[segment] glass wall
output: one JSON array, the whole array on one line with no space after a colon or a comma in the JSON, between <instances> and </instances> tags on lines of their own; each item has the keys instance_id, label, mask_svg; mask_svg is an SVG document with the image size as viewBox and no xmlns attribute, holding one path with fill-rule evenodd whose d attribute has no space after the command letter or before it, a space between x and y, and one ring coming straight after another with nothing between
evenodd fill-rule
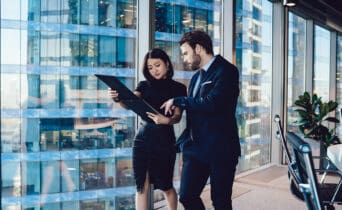
<instances>
[{"instance_id":1,"label":"glass wall","mask_svg":"<svg viewBox=\"0 0 342 210\"><path fill-rule=\"evenodd\" d=\"M314 66L313 77L313 93L316 93L320 97L321 97L323 102L329 100L329 88L330 66L330 31L321 27L316 25L314 28L314 58L313 62Z\"/></svg>"},{"instance_id":2,"label":"glass wall","mask_svg":"<svg viewBox=\"0 0 342 210\"><path fill-rule=\"evenodd\" d=\"M339 109L336 113L338 119L342 122L342 35L340 32L337 37L337 43L336 41L337 46L336 57L336 81L336 101L339 105ZM340 125L339 125L337 130L336 130L340 139L342 139L342 126Z\"/></svg>"},{"instance_id":3,"label":"glass wall","mask_svg":"<svg viewBox=\"0 0 342 210\"><path fill-rule=\"evenodd\" d=\"M305 53L306 49L306 20L290 12L288 20L288 70L287 99L287 130L295 132L299 130L294 124L298 116L298 115L294 110L294 103L298 96L303 94L305 90L305 72L306 57Z\"/></svg>"},{"instance_id":4,"label":"glass wall","mask_svg":"<svg viewBox=\"0 0 342 210\"><path fill-rule=\"evenodd\" d=\"M136 65L135 55L136 45L136 0L91 0L87 1L73 0L1 0L1 154L1 209L126 209L133 206L135 189L132 176L131 149L136 126L136 115L129 111L121 108L107 97L107 86L94 77L94 73L118 76L129 88L133 89L135 85Z\"/></svg>"},{"instance_id":5,"label":"glass wall","mask_svg":"<svg viewBox=\"0 0 342 210\"><path fill-rule=\"evenodd\" d=\"M221 35L222 31L221 21L222 17L222 0L181 1L173 2L162 0L157 0L155 4L156 6L155 10L156 16L155 25L155 47L164 49L170 57L175 70L174 79L184 84L188 85L194 72L184 71L184 70L180 56L180 51L178 42L181 38L182 34L191 30L202 30L208 33L213 40L214 53L217 54L221 53L221 48L220 46L222 39ZM181 156L178 156L175 167L174 178L177 187L180 178L181 168ZM185 117L183 117L182 121L175 125L176 136L179 136L185 126ZM156 192L155 199L157 201L164 198Z\"/></svg>"},{"instance_id":6,"label":"glass wall","mask_svg":"<svg viewBox=\"0 0 342 210\"><path fill-rule=\"evenodd\" d=\"M235 28L236 64L240 72L240 88L241 90L238 105L237 116L242 154L239 164L239 171L243 171L259 167L270 162L271 126L272 63L272 4L266 0L251 1L247 0L237 0L235 6L236 13Z\"/></svg>"}]
</instances>

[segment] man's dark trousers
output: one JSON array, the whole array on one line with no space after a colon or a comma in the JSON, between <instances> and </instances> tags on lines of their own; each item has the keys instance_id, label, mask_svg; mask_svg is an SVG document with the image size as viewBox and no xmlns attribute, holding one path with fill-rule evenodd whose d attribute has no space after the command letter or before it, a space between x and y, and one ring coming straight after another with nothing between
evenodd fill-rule
<instances>
[{"instance_id":1,"label":"man's dark trousers","mask_svg":"<svg viewBox=\"0 0 342 210\"><path fill-rule=\"evenodd\" d=\"M207 181L210 173L211 199L216 210L232 210L232 203L231 198L232 192L232 188L237 162L237 157L235 163L232 161L218 161L211 164L202 162L196 159L189 154L183 153L183 164L180 190L179 199L182 204L186 210L205 210L204 204L200 198L200 195ZM227 165L227 163L232 163L231 165Z\"/></svg>"}]
</instances>

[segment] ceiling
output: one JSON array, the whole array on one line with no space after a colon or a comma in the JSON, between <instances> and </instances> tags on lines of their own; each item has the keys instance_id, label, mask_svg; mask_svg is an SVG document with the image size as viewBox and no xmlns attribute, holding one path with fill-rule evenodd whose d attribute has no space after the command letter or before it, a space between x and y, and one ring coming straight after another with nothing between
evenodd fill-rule
<instances>
[{"instance_id":1,"label":"ceiling","mask_svg":"<svg viewBox=\"0 0 342 210\"><path fill-rule=\"evenodd\" d=\"M305 17L311 18L319 22L324 25L326 25L338 31L342 32L342 0L293 0L296 2L296 6L289 9L296 12L296 11L301 14L304 14Z\"/></svg>"}]
</instances>

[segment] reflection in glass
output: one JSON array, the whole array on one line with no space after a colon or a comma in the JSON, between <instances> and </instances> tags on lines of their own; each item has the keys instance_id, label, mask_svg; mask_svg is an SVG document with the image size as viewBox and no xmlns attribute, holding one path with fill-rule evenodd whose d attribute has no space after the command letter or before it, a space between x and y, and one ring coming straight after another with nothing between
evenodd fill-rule
<instances>
[{"instance_id":1,"label":"reflection in glass","mask_svg":"<svg viewBox=\"0 0 342 210\"><path fill-rule=\"evenodd\" d=\"M83 66L94 67L98 65L97 61L98 59L98 36L92 35L80 35L80 42L79 47L80 53L79 51L80 61L80 66Z\"/></svg>"},{"instance_id":2,"label":"reflection in glass","mask_svg":"<svg viewBox=\"0 0 342 210\"><path fill-rule=\"evenodd\" d=\"M64 99L60 97L60 79L59 81L60 76L58 75L43 75L43 73L40 77L40 106L43 108L50 109L55 108L59 108L60 99L63 101Z\"/></svg>"},{"instance_id":3,"label":"reflection in glass","mask_svg":"<svg viewBox=\"0 0 342 210\"><path fill-rule=\"evenodd\" d=\"M40 182L40 173L39 168L40 170L40 166L39 162L28 162L30 161L24 162L23 160L22 165L22 169L21 173L22 181L21 186L22 196L29 195L37 195L39 194L41 189Z\"/></svg>"},{"instance_id":4,"label":"reflection in glass","mask_svg":"<svg viewBox=\"0 0 342 210\"><path fill-rule=\"evenodd\" d=\"M117 27L120 28L130 28L135 29L136 27L136 0L118 0L117 3L117 14L116 18L117 22ZM109 13L107 12L107 14L111 14ZM107 17L107 19L111 17Z\"/></svg>"},{"instance_id":5,"label":"reflection in glass","mask_svg":"<svg viewBox=\"0 0 342 210\"><path fill-rule=\"evenodd\" d=\"M20 102L21 98L20 97L20 76L19 74L9 73L1 73L1 109L18 109L20 106Z\"/></svg>"},{"instance_id":6,"label":"reflection in glass","mask_svg":"<svg viewBox=\"0 0 342 210\"><path fill-rule=\"evenodd\" d=\"M59 66L60 64L60 55L61 57L60 48L61 44L60 40L60 34L55 32L41 31L40 42L40 65L53 66Z\"/></svg>"},{"instance_id":7,"label":"reflection in glass","mask_svg":"<svg viewBox=\"0 0 342 210\"><path fill-rule=\"evenodd\" d=\"M56 23L60 23L61 15L60 17L61 7L61 0L56 0L52 1L46 0L40 0L41 4L41 22Z\"/></svg>"},{"instance_id":8,"label":"reflection in glass","mask_svg":"<svg viewBox=\"0 0 342 210\"><path fill-rule=\"evenodd\" d=\"M79 35L77 34L72 34L62 33L61 36L61 65L64 66L78 66L79 64L79 54L80 48Z\"/></svg>"},{"instance_id":9,"label":"reflection in glass","mask_svg":"<svg viewBox=\"0 0 342 210\"><path fill-rule=\"evenodd\" d=\"M21 139L20 126L20 119L16 118L6 118L2 117L1 120L1 153L17 153L21 152L21 144L20 137Z\"/></svg>"},{"instance_id":10,"label":"reflection in glass","mask_svg":"<svg viewBox=\"0 0 342 210\"><path fill-rule=\"evenodd\" d=\"M41 161L41 170L42 174L41 179L42 187L41 191L43 202L44 203L45 194L56 193L60 192L60 188L61 184L60 183L61 171L62 165L60 161Z\"/></svg>"},{"instance_id":11,"label":"reflection in glass","mask_svg":"<svg viewBox=\"0 0 342 210\"><path fill-rule=\"evenodd\" d=\"M30 64L39 65L40 61L40 32L38 31L31 30L27 31L27 42L22 41L21 45L23 49L26 49L27 47L27 50L22 51L22 60L26 59L26 62L22 62L22 64ZM26 41L26 36L25 39Z\"/></svg>"},{"instance_id":12,"label":"reflection in glass","mask_svg":"<svg viewBox=\"0 0 342 210\"><path fill-rule=\"evenodd\" d=\"M195 1L199 3L195 5L183 0L181 3L177 4L167 1L156 0L155 5L155 13L156 17L155 22L155 46L153 47L164 49L169 56L176 72L180 76L175 76L174 79L188 86L192 73L183 71L184 68L181 60L179 46L178 42L183 33L196 29L205 31L211 36L213 43L214 53L218 55L221 51L221 31L222 1L213 0L203 1ZM127 197L117 198L116 208L124 210L123 203L127 203L126 205L134 207L134 201ZM177 157L174 173L174 180L179 182L181 171L181 165L182 163L179 157ZM186 121L184 116L180 123L174 125L174 126L176 136L177 138L184 129Z\"/></svg>"},{"instance_id":13,"label":"reflection in glass","mask_svg":"<svg viewBox=\"0 0 342 210\"><path fill-rule=\"evenodd\" d=\"M336 113L337 116L336 116L342 123L342 34L338 34L337 38L337 42L336 63L337 70L336 68L336 102L340 105ZM340 124L336 130L338 134L340 139L342 139L342 127Z\"/></svg>"},{"instance_id":14,"label":"reflection in glass","mask_svg":"<svg viewBox=\"0 0 342 210\"><path fill-rule=\"evenodd\" d=\"M288 93L287 106L288 110L287 115L287 130L297 132L299 127L293 124L297 119L298 113L294 111L294 103L298 96L303 94L305 90L305 81L302 79L305 78L305 65L306 59L305 55L306 47L306 23L304 19L292 13L289 13L288 46Z\"/></svg>"},{"instance_id":15,"label":"reflection in glass","mask_svg":"<svg viewBox=\"0 0 342 210\"><path fill-rule=\"evenodd\" d=\"M105 201L93 200L84 200L86 201L81 201L80 204L80 209L88 209L105 210L106 208L106 203Z\"/></svg>"},{"instance_id":16,"label":"reflection in glass","mask_svg":"<svg viewBox=\"0 0 342 210\"><path fill-rule=\"evenodd\" d=\"M156 37L155 46L164 49L170 57L175 70L182 70L183 66L180 59L178 42L181 35L185 32L196 29L206 31L210 35L214 42L213 45L214 53L218 54L222 50L220 49L221 15L221 1L211 1L201 2L202 7L200 7L186 3L178 4L165 3L164 1L156 1ZM165 32L166 34L160 37L158 32ZM177 36L171 35L173 34L177 34Z\"/></svg>"},{"instance_id":17,"label":"reflection in glass","mask_svg":"<svg viewBox=\"0 0 342 210\"><path fill-rule=\"evenodd\" d=\"M134 195L129 195L131 196L117 196L115 200L115 205L116 203L115 208L117 210L135 210L135 204Z\"/></svg>"},{"instance_id":18,"label":"reflection in glass","mask_svg":"<svg viewBox=\"0 0 342 210\"><path fill-rule=\"evenodd\" d=\"M134 180L133 175L132 161L131 158L117 158L116 161L116 185L117 187L130 186L135 184Z\"/></svg>"},{"instance_id":19,"label":"reflection in glass","mask_svg":"<svg viewBox=\"0 0 342 210\"><path fill-rule=\"evenodd\" d=\"M20 162L5 162L1 164L1 171L2 185L1 196L4 197L17 197L21 196L21 192L22 181L20 171L21 173L21 167Z\"/></svg>"},{"instance_id":20,"label":"reflection in glass","mask_svg":"<svg viewBox=\"0 0 342 210\"><path fill-rule=\"evenodd\" d=\"M62 176L62 187L61 191L64 192L69 192L78 191L79 189L79 171L80 173L79 166L79 162L76 160L65 160L60 162L60 168Z\"/></svg>"},{"instance_id":21,"label":"reflection in glass","mask_svg":"<svg viewBox=\"0 0 342 210\"><path fill-rule=\"evenodd\" d=\"M80 11L80 6L79 6L82 1L76 0L61 0L61 22L64 24L79 24L79 20L78 15Z\"/></svg>"},{"instance_id":22,"label":"reflection in glass","mask_svg":"<svg viewBox=\"0 0 342 210\"><path fill-rule=\"evenodd\" d=\"M34 152L39 152L40 148L39 146L40 140L40 135L39 131L40 127L40 122L38 118L22 118L21 129L21 134L22 152L27 152L25 153Z\"/></svg>"},{"instance_id":23,"label":"reflection in glass","mask_svg":"<svg viewBox=\"0 0 342 210\"><path fill-rule=\"evenodd\" d=\"M135 114L121 108L108 97L106 85L96 79L93 75L97 73L117 75L132 91L135 87L136 9L137 0L91 0L87 1L73 0L58 0L54 1L42 0L1 0L1 115L1 181L2 209L56 209L115 209L117 192L128 199L134 199L134 184L131 179L117 181L117 175L126 174L124 165L131 160L131 149L137 121ZM86 191L95 192L94 200L90 200ZM117 183L126 188L122 192ZM108 199L107 191L114 192ZM115 168L118 161L119 168ZM67 199L63 193L67 193Z\"/></svg>"},{"instance_id":24,"label":"reflection in glass","mask_svg":"<svg viewBox=\"0 0 342 210\"><path fill-rule=\"evenodd\" d=\"M116 38L108 36L101 36L99 39L99 66L104 67L115 67L116 63Z\"/></svg>"},{"instance_id":25,"label":"reflection in glass","mask_svg":"<svg viewBox=\"0 0 342 210\"><path fill-rule=\"evenodd\" d=\"M316 25L314 28L314 56L313 89L313 93L316 93L320 97L322 97L322 101L329 101L329 81L330 73L329 75L330 69L330 32L323 28Z\"/></svg>"},{"instance_id":26,"label":"reflection in glass","mask_svg":"<svg viewBox=\"0 0 342 210\"><path fill-rule=\"evenodd\" d=\"M80 190L101 189L106 188L110 188L114 187L114 171L115 171L114 167L115 167L111 159L101 159L97 160L93 159L90 159L86 160L82 160L80 164Z\"/></svg>"},{"instance_id":27,"label":"reflection in glass","mask_svg":"<svg viewBox=\"0 0 342 210\"><path fill-rule=\"evenodd\" d=\"M20 0L1 0L1 19L5 19L20 20Z\"/></svg>"},{"instance_id":28,"label":"reflection in glass","mask_svg":"<svg viewBox=\"0 0 342 210\"><path fill-rule=\"evenodd\" d=\"M270 162L271 121L270 114L271 114L272 64L272 5L268 0L255 1L251 2L246 0L238 0L236 3L236 19L235 23L236 29L235 41L236 49L236 64L240 72L240 94L238 104L237 118L242 154L242 156L239 162L238 171L243 171L259 167ZM254 28L254 33L250 33L250 30ZM247 14L253 14L252 16Z\"/></svg>"},{"instance_id":29,"label":"reflection in glass","mask_svg":"<svg viewBox=\"0 0 342 210\"><path fill-rule=\"evenodd\" d=\"M61 95L60 103L60 107L63 108L68 108L79 109L80 107L80 99L79 78L78 76L68 75L61 75L60 78L60 83L61 81L60 88L60 97Z\"/></svg>"},{"instance_id":30,"label":"reflection in glass","mask_svg":"<svg viewBox=\"0 0 342 210\"><path fill-rule=\"evenodd\" d=\"M28 0L24 1L21 1L21 7L22 5L21 14L23 20L34 21L40 21L41 11L41 5L40 1L34 0Z\"/></svg>"},{"instance_id":31,"label":"reflection in glass","mask_svg":"<svg viewBox=\"0 0 342 210\"><path fill-rule=\"evenodd\" d=\"M5 29L1 28L1 64L15 64L19 65L21 60L20 59L20 30L9 29Z\"/></svg>"}]
</instances>

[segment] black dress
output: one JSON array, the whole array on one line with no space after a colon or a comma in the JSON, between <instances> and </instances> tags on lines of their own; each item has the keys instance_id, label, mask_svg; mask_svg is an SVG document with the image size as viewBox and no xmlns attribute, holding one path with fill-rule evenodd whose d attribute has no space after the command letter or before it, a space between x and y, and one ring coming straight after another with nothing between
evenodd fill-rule
<instances>
[{"instance_id":1,"label":"black dress","mask_svg":"<svg viewBox=\"0 0 342 210\"><path fill-rule=\"evenodd\" d=\"M173 175L173 170L176 156L175 143L175 137L174 130L172 125L158 125L152 121L143 121L140 125L139 130L134 140L133 153L133 166L135 181L136 181L137 191L141 192L144 186L144 182L146 178L146 173L149 174L150 183L154 185L154 189L167 190L173 187L172 181ZM150 104L163 115L164 111L159 108L164 102L171 98L179 96L186 96L186 87L180 83L170 79L166 79L162 80L156 80L151 82L147 81L143 81L138 84L136 91L140 92L142 98Z\"/></svg>"}]
</instances>

